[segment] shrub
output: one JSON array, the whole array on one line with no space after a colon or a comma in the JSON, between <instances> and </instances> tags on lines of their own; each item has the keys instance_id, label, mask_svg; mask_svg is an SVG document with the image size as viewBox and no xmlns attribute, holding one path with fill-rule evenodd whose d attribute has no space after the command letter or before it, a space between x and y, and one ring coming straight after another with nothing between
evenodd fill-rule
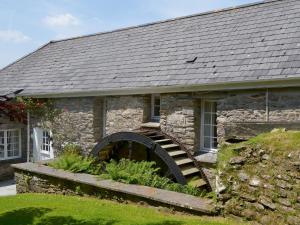
<instances>
[{"instance_id":1,"label":"shrub","mask_svg":"<svg viewBox=\"0 0 300 225\"><path fill-rule=\"evenodd\" d=\"M158 173L160 169L156 167L156 163L152 162L140 161L142 162L131 161L127 159L121 159L118 163L112 159L109 163L106 163L106 168L105 172L100 176L103 178L110 179L121 182L129 184L137 184L147 186L179 192L188 194L196 196L201 196L206 194L197 188L189 185L182 185L174 182L168 178L159 176Z\"/></svg>"},{"instance_id":2,"label":"shrub","mask_svg":"<svg viewBox=\"0 0 300 225\"><path fill-rule=\"evenodd\" d=\"M49 167L50 166L57 169L61 169L69 171L76 173L84 173L95 174L99 174L101 170L101 166L97 163L95 159L90 157L85 157L78 154L72 153L65 153L53 161L49 163Z\"/></svg>"}]
</instances>

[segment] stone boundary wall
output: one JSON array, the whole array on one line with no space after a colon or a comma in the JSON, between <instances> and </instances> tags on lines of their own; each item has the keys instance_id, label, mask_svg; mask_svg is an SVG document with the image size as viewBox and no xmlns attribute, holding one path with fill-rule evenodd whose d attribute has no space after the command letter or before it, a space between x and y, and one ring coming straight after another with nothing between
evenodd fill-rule
<instances>
[{"instance_id":1,"label":"stone boundary wall","mask_svg":"<svg viewBox=\"0 0 300 225\"><path fill-rule=\"evenodd\" d=\"M87 174L76 174L69 172L52 168L41 164L33 163L14 164L17 192L18 193L41 193L71 195L81 195L107 199L112 200L116 200L120 202L133 202L165 207L178 211L201 215L204 214L209 215L216 214L214 202L210 200L189 195L145 186L125 184L109 180L102 180L98 177Z\"/></svg>"}]
</instances>

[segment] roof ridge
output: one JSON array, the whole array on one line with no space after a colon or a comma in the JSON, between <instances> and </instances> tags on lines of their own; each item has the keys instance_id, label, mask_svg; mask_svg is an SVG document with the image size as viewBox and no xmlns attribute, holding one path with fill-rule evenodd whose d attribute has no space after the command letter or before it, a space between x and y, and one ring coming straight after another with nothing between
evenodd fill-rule
<instances>
[{"instance_id":1,"label":"roof ridge","mask_svg":"<svg viewBox=\"0 0 300 225\"><path fill-rule=\"evenodd\" d=\"M55 40L51 40L50 43L53 43L66 41L83 38L112 33L117 32L143 27L174 21L201 16L218 13L249 7L257 5L269 4L269 3L281 1L287 1L285 0L261 0L261 1L234 6L218 9L214 10L210 10L205 12L198 13L185 16L182 16L169 19L160 20L153 22L146 23L138 25L135 25L127 27L112 30L108 31L99 32L90 34L77 36L63 39Z\"/></svg>"}]
</instances>

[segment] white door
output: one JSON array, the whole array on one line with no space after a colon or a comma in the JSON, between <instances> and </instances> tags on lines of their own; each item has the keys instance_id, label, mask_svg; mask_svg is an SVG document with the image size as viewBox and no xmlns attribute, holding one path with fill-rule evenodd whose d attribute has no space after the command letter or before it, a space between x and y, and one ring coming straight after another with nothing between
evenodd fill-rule
<instances>
[{"instance_id":1,"label":"white door","mask_svg":"<svg viewBox=\"0 0 300 225\"><path fill-rule=\"evenodd\" d=\"M43 129L41 128L34 128L33 131L33 153L34 161L46 160L54 158L54 155L52 145L51 136L51 132Z\"/></svg>"},{"instance_id":2,"label":"white door","mask_svg":"<svg viewBox=\"0 0 300 225\"><path fill-rule=\"evenodd\" d=\"M210 152L216 152L218 143L217 142L217 134L216 113L216 102L212 101L210 101L204 100L206 101L202 101L201 108L201 140L201 151Z\"/></svg>"}]
</instances>

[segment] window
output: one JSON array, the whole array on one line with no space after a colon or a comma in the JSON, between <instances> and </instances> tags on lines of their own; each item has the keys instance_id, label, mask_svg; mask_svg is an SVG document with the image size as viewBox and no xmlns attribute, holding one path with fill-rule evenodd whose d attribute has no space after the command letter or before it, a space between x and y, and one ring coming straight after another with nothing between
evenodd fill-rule
<instances>
[{"instance_id":1,"label":"window","mask_svg":"<svg viewBox=\"0 0 300 225\"><path fill-rule=\"evenodd\" d=\"M156 122L159 122L160 118L160 95L158 94L153 94L151 100L151 119Z\"/></svg>"},{"instance_id":2,"label":"window","mask_svg":"<svg viewBox=\"0 0 300 225\"><path fill-rule=\"evenodd\" d=\"M21 156L21 132L18 128L18 130L0 130L0 160L5 160L9 159L20 158Z\"/></svg>"},{"instance_id":3,"label":"window","mask_svg":"<svg viewBox=\"0 0 300 225\"><path fill-rule=\"evenodd\" d=\"M216 102L210 101L203 101L201 107L202 105L201 125L201 142L202 150L205 151L216 151L217 149L217 134L216 113Z\"/></svg>"},{"instance_id":4,"label":"window","mask_svg":"<svg viewBox=\"0 0 300 225\"><path fill-rule=\"evenodd\" d=\"M45 152L49 154L50 154L51 148L51 142L50 133L47 131L43 130L42 138L42 142L41 151Z\"/></svg>"}]
</instances>

